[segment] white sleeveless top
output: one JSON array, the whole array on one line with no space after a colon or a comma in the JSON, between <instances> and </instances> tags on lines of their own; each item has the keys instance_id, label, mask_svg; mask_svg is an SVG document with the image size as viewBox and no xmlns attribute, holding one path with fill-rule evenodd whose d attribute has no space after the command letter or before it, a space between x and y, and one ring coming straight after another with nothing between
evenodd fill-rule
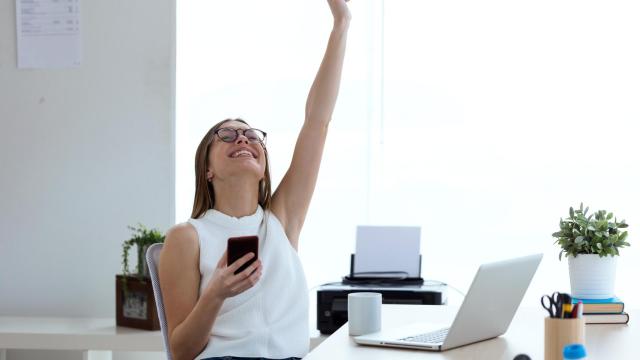
<instances>
[{"instance_id":1,"label":"white sleeveless top","mask_svg":"<svg viewBox=\"0 0 640 360\"><path fill-rule=\"evenodd\" d=\"M204 291L220 258L226 250L228 237L255 235L259 237L258 256L263 266L261 278L253 287L238 295L228 298L224 301L212 328L209 341L203 352L196 359L224 356L281 358L306 356L309 348L308 301L308 291L303 268L297 253L290 243L281 224L276 216L258 206L255 214L239 218L232 217L213 209L208 210L201 218L188 220L198 232L200 251L200 269L201 277L199 295Z\"/></svg>"}]
</instances>

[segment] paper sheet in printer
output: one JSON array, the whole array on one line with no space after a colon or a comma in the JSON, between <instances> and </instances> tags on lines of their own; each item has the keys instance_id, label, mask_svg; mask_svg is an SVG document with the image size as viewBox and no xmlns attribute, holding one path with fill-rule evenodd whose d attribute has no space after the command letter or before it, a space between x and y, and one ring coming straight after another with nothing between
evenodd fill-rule
<instances>
[{"instance_id":1,"label":"paper sheet in printer","mask_svg":"<svg viewBox=\"0 0 640 360\"><path fill-rule=\"evenodd\" d=\"M420 227L376 226L358 226L357 230L354 266L354 273L387 272L406 272L408 277L420 277ZM377 275L363 274L359 276L394 277L398 274L388 275ZM353 277L359 277L356 273Z\"/></svg>"}]
</instances>

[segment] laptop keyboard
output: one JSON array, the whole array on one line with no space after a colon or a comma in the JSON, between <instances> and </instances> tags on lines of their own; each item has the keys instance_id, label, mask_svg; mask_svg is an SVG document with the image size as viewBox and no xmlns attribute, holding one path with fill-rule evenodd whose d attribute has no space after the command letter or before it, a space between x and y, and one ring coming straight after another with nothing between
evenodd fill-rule
<instances>
[{"instance_id":1,"label":"laptop keyboard","mask_svg":"<svg viewBox=\"0 0 640 360\"><path fill-rule=\"evenodd\" d=\"M445 328L443 329L423 334L416 335L403 338L398 340L402 341L406 341L422 343L442 343L447 335L450 328Z\"/></svg>"}]
</instances>

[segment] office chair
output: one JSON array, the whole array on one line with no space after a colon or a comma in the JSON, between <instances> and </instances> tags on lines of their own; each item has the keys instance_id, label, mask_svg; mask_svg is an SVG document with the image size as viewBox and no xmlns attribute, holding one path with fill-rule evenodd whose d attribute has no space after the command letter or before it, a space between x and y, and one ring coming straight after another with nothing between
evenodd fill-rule
<instances>
[{"instance_id":1,"label":"office chair","mask_svg":"<svg viewBox=\"0 0 640 360\"><path fill-rule=\"evenodd\" d=\"M150 245L146 252L146 261L148 266L152 284L158 316L163 337L163 341L167 357L168 360L172 360L172 356L170 351L169 344L167 324L165 316L163 300L160 286L158 273L156 264L158 263L160 252L164 244L160 243Z\"/></svg>"}]
</instances>

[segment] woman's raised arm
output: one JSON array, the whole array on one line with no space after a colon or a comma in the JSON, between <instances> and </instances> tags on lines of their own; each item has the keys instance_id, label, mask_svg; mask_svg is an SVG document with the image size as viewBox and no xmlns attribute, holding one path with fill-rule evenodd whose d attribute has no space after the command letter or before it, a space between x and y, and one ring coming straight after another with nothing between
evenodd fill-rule
<instances>
[{"instance_id":1,"label":"woman's raised arm","mask_svg":"<svg viewBox=\"0 0 640 360\"><path fill-rule=\"evenodd\" d=\"M272 210L282 223L286 233L293 247L297 249L299 236L310 202L316 183L329 124L335 106L340 84L348 32L351 16L345 0L327 0L334 18L334 24L321 65L308 95L305 111L305 120L297 140L291 164L278 188L274 193Z\"/></svg>"}]
</instances>

